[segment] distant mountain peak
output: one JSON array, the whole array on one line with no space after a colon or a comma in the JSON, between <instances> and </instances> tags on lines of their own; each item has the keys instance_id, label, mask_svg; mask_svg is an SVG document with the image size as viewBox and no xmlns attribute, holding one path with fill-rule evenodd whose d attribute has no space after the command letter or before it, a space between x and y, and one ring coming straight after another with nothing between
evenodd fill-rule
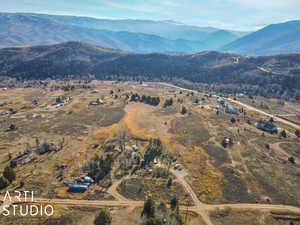
<instances>
[{"instance_id":1,"label":"distant mountain peak","mask_svg":"<svg viewBox=\"0 0 300 225\"><path fill-rule=\"evenodd\" d=\"M268 55L281 54L300 53L300 20L298 21L290 21L283 23L276 24L272 24L252 33L234 41L231 43L219 49L222 50L247 55Z\"/></svg>"},{"instance_id":2,"label":"distant mountain peak","mask_svg":"<svg viewBox=\"0 0 300 225\"><path fill-rule=\"evenodd\" d=\"M238 38L239 36L230 31L221 31L218 29L210 27L202 27L186 25L177 21L169 20L161 21L124 19L116 20L100 19L87 17L73 16L64 16L44 14L18 13L0 13L0 29L7 31L4 33L0 33L0 47L54 44L69 41L80 41L87 42L102 46L140 53L163 52L172 52L193 53L205 50L215 50L226 44ZM44 31L47 27L47 32Z\"/></svg>"}]
</instances>

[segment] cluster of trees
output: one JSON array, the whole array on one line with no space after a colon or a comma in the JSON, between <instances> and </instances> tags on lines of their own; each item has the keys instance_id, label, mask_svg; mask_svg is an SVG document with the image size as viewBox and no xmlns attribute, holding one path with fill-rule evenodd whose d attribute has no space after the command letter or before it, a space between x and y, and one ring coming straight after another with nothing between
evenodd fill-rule
<instances>
[{"instance_id":1,"label":"cluster of trees","mask_svg":"<svg viewBox=\"0 0 300 225\"><path fill-rule=\"evenodd\" d=\"M3 172L2 177L0 177L0 189L3 189L9 186L9 184L13 182L16 178L16 175L14 171L11 167L7 166L7 168L6 166Z\"/></svg>"},{"instance_id":2,"label":"cluster of trees","mask_svg":"<svg viewBox=\"0 0 300 225\"><path fill-rule=\"evenodd\" d=\"M144 165L141 166L144 167L148 165L152 162L153 162L155 158L160 156L163 152L164 149L163 144L160 139L150 139L148 146L147 145L144 157Z\"/></svg>"},{"instance_id":3,"label":"cluster of trees","mask_svg":"<svg viewBox=\"0 0 300 225\"><path fill-rule=\"evenodd\" d=\"M300 90L296 88L290 89L286 88L286 86L282 85L273 85L269 82L268 85L263 85L263 83L260 85L251 84L243 83L244 84L238 83L224 83L220 82L216 83L196 82L192 82L185 80L186 81L179 80L175 80L176 85L186 88L198 90L205 92L216 92L226 94L233 94L233 95L242 93L246 95L255 96L261 96L269 98L277 98L287 100L300 100Z\"/></svg>"},{"instance_id":4,"label":"cluster of trees","mask_svg":"<svg viewBox=\"0 0 300 225\"><path fill-rule=\"evenodd\" d=\"M141 215L141 224L139 225L161 225L165 224L174 225L182 225L184 224L183 219L179 212L179 203L177 199L173 198L170 202L170 208L167 207L165 203L161 202L161 203L157 205L156 202L151 199L147 199L144 203L144 206ZM112 221L112 218L110 212L106 210L101 210L97 216L95 217L94 222L95 225L111 225Z\"/></svg>"},{"instance_id":5,"label":"cluster of trees","mask_svg":"<svg viewBox=\"0 0 300 225\"><path fill-rule=\"evenodd\" d=\"M165 224L174 225L182 225L184 224L183 219L179 212L179 205L178 200L175 198L171 200L170 204L170 208L169 210L163 202L157 205L152 199L147 199L144 203L144 205L143 210L141 215L142 219L142 221L141 225L161 225Z\"/></svg>"},{"instance_id":6,"label":"cluster of trees","mask_svg":"<svg viewBox=\"0 0 300 225\"><path fill-rule=\"evenodd\" d=\"M171 97L170 99L166 99L163 106L165 108L173 105L173 100Z\"/></svg>"},{"instance_id":7,"label":"cluster of trees","mask_svg":"<svg viewBox=\"0 0 300 225\"><path fill-rule=\"evenodd\" d=\"M99 182L101 180L107 175L109 174L112 168L112 165L114 160L112 155L110 154L109 154L104 157L102 156L100 157L97 155L90 160L84 167L83 169L88 172L88 176L92 177L95 181L95 182Z\"/></svg>"},{"instance_id":8,"label":"cluster of trees","mask_svg":"<svg viewBox=\"0 0 300 225\"><path fill-rule=\"evenodd\" d=\"M155 97L143 95L141 96L137 94L132 94L134 95L131 95L130 101L139 102L140 102L154 106L158 106L160 103L160 99L159 97Z\"/></svg>"},{"instance_id":9,"label":"cluster of trees","mask_svg":"<svg viewBox=\"0 0 300 225\"><path fill-rule=\"evenodd\" d=\"M12 77L18 80L59 79L86 79L117 80L158 81L173 82L179 79L193 83L208 85L216 91L233 92L274 97L290 97L300 99L300 82L299 78L300 72L298 68L300 64L300 57L293 55L285 55L249 58L241 56L239 62L233 59L237 57L231 54L216 52L209 52L199 55L177 55L155 54L140 55L138 54L124 54L120 52L104 52L96 48L91 51L90 47L81 45L75 48L68 46L62 46L62 50L67 49L67 56L59 51L53 51L53 45L43 49L37 53L35 48L28 48L24 53L23 49L17 49L13 54L9 54L4 50L0 51L0 73L4 76ZM268 72L260 69L261 65L267 65L275 72ZM91 60L80 60L87 58Z\"/></svg>"}]
</instances>

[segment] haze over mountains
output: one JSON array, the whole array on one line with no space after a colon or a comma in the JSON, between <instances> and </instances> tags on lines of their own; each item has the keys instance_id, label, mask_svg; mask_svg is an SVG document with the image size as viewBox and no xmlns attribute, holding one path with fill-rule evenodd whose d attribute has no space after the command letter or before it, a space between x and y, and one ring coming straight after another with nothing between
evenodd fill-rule
<instances>
[{"instance_id":1,"label":"haze over mountains","mask_svg":"<svg viewBox=\"0 0 300 225\"><path fill-rule=\"evenodd\" d=\"M170 21L132 20L113 20L89 18L85 17L61 16L39 14L9 13L0 13L0 47L37 45L54 44L69 41L82 41L107 47L120 49L140 53L163 52L177 52L193 53L208 50L216 50L246 34L245 32L241 32L205 27L190 26Z\"/></svg>"},{"instance_id":2,"label":"haze over mountains","mask_svg":"<svg viewBox=\"0 0 300 225\"><path fill-rule=\"evenodd\" d=\"M20 79L29 79L66 78L71 76L76 77L83 77L92 76L97 79L123 79L171 81L178 79L209 84L224 85L232 85L231 90L235 87L247 86L249 90L253 90L258 87L260 91L282 95L286 92L290 96L300 99L300 55L295 54L258 57L249 57L226 53L222 53L214 51L204 52L196 54L177 55L161 54L157 53L149 54L138 54L100 47L95 45L78 42L68 42L66 43L49 46L21 47L6 48L0 49L0 76L8 76Z\"/></svg>"},{"instance_id":3,"label":"haze over mountains","mask_svg":"<svg viewBox=\"0 0 300 225\"><path fill-rule=\"evenodd\" d=\"M256 32L252 33L233 42L222 48L220 50L233 52L242 54L247 55L268 55L281 54L296 53L300 53L300 21L289 21L289 22L277 24L270 25Z\"/></svg>"}]
</instances>

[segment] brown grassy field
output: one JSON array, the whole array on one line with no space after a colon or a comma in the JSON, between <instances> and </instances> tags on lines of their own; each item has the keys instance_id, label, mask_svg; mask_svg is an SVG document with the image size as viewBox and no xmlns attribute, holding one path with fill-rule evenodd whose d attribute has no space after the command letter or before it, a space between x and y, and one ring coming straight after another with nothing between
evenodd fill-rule
<instances>
[{"instance_id":1,"label":"brown grassy field","mask_svg":"<svg viewBox=\"0 0 300 225\"><path fill-rule=\"evenodd\" d=\"M95 155L102 156L110 154L104 151L107 141L113 140L122 132L126 132L128 146L137 144L141 155L145 154L145 148L150 138L158 138L162 141L165 151L176 158L188 172L187 179L200 200L206 203L264 203L267 199L273 203L300 205L300 140L290 135L286 138L265 133L255 128L254 122L265 117L251 111L244 115L232 115L225 113L216 114L215 108L220 107L215 97L208 97L201 93L196 93L192 96L189 92L152 83L142 85L137 83L124 83L93 81L91 89L75 89L71 91L53 90L49 88L32 88L0 90L0 103L8 103L0 107L0 112L13 108L18 113L11 115L0 115L0 172L9 164L9 157L13 158L27 149L32 149L34 160L15 169L18 178L8 188L1 191L3 193L7 190L14 191L23 180L25 190L36 191L36 195L44 198L97 199L114 199L105 188L94 185L85 193L68 193L64 182L71 182L74 178L84 174L82 167ZM125 184L134 188L140 194L135 198L143 200L146 194L153 192L157 199L168 202L173 195L182 200L186 194L180 184L176 184L169 190L164 187L166 180L139 176L124 181L120 187ZM78 216L81 209L58 209L62 214L61 219L68 221L60 224L80 224L87 216L94 217L95 210L86 211L85 217ZM155 107L143 103L129 102L125 96L134 93L149 95L160 98L160 104ZM64 146L60 151L40 155L35 152L37 138L40 143L45 142L60 144L63 140ZM115 220L120 222L122 217L130 224L138 224L138 219L135 209L128 214L126 209L114 209ZM215 217L215 224L258 224L246 222L255 216L250 214L238 223L232 223L234 217L242 217L238 212L223 218ZM47 109L46 105L52 105L58 96L72 97L71 101L56 109ZM275 114L289 113L289 109L298 109L298 105L290 103L283 109L271 108ZM233 146L226 148L222 146L223 137L230 137L233 141ZM98 98L105 100L105 105L89 106L89 101L94 101ZM42 219L31 221L19 218L20 224L40 224ZM172 106L163 108L164 101L172 97L174 101ZM128 199L135 199L130 192L124 188L123 193ZM15 224L8 219L4 219L0 218L0 224ZM187 114L183 115L179 113L184 105L187 109ZM296 164L292 164L287 159L292 156L296 159ZM32 100L40 98L41 104L33 105ZM191 105L196 98L201 101L201 105ZM16 130L6 131L12 123L16 126ZM56 167L63 164L68 167L62 171ZM197 219L190 219L189 225L196 224ZM122 175L128 175L129 171L122 171ZM59 224L52 221L42 224ZM236 119L236 123L231 122L232 116ZM92 220L88 220L87 224L92 224ZM182 99L183 103L176 101Z\"/></svg>"}]
</instances>

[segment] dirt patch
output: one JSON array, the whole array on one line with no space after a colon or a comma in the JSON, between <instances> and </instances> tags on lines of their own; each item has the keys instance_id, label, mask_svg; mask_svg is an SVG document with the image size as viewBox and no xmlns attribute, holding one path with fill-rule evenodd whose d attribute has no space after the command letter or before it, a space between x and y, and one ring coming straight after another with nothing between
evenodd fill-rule
<instances>
[{"instance_id":1,"label":"dirt patch","mask_svg":"<svg viewBox=\"0 0 300 225\"><path fill-rule=\"evenodd\" d=\"M127 199L136 200L145 200L150 193L153 199L163 201L169 202L172 198L177 197L180 201L187 197L184 190L182 186L175 182L174 181L171 187L167 187L167 180L165 179L138 178L137 178L132 178L125 180L119 185L118 189L119 193L126 197Z\"/></svg>"},{"instance_id":2,"label":"dirt patch","mask_svg":"<svg viewBox=\"0 0 300 225\"><path fill-rule=\"evenodd\" d=\"M227 150L216 145L212 143L206 144L203 148L206 152L213 160L213 165L218 168L224 164L227 163L231 163L231 158L230 160L228 153L226 152L231 150L229 149L227 149Z\"/></svg>"},{"instance_id":3,"label":"dirt patch","mask_svg":"<svg viewBox=\"0 0 300 225\"><path fill-rule=\"evenodd\" d=\"M242 180L241 175L231 168L222 168L221 171L223 172L225 180L223 187L222 185L223 191L223 195L227 202L244 203L253 203L257 201L257 197L255 195L251 194L250 193L247 182L243 179Z\"/></svg>"},{"instance_id":4,"label":"dirt patch","mask_svg":"<svg viewBox=\"0 0 300 225\"><path fill-rule=\"evenodd\" d=\"M212 222L216 225L268 225L279 225L275 219L273 219L271 215L253 211L244 211L240 212L232 211L228 209L222 209L212 213L211 216Z\"/></svg>"},{"instance_id":5,"label":"dirt patch","mask_svg":"<svg viewBox=\"0 0 300 225\"><path fill-rule=\"evenodd\" d=\"M204 142L208 141L211 136L210 135L207 129L204 124L204 118L201 117L197 115L190 115L176 119L171 122L171 128L168 132L178 135L178 141L184 145L197 145L199 146Z\"/></svg>"}]
</instances>

